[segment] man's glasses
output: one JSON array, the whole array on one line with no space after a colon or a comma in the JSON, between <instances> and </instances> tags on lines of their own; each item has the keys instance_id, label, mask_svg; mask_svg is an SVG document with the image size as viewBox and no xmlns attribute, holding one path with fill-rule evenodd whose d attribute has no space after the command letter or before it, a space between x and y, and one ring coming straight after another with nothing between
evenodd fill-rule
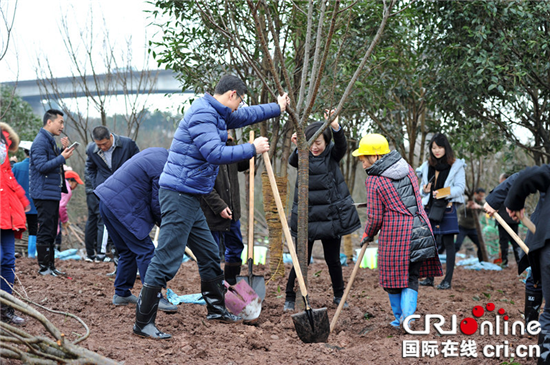
<instances>
[{"instance_id":1,"label":"man's glasses","mask_svg":"<svg viewBox=\"0 0 550 365\"><path fill-rule=\"evenodd\" d=\"M243 94L242 96L237 94L237 95L241 100L240 105L239 103L239 108L248 106L244 100L243 98L244 96Z\"/></svg>"}]
</instances>

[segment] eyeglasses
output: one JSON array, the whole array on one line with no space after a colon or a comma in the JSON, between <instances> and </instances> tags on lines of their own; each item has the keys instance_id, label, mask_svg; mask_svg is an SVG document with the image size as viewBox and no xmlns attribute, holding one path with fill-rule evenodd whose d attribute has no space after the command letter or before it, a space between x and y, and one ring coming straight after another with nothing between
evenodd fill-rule
<instances>
[{"instance_id":1,"label":"eyeglasses","mask_svg":"<svg viewBox=\"0 0 550 365\"><path fill-rule=\"evenodd\" d=\"M240 105L239 103L239 108L248 106L244 100L243 97L244 97L244 93L242 96L238 94L237 95L241 100Z\"/></svg>"}]
</instances>

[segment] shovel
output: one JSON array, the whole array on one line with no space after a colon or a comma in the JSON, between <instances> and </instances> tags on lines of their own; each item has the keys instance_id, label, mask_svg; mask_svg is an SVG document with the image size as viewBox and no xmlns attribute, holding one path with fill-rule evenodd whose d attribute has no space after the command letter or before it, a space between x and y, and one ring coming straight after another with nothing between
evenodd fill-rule
<instances>
[{"instance_id":1,"label":"shovel","mask_svg":"<svg viewBox=\"0 0 550 365\"><path fill-rule=\"evenodd\" d=\"M509 235L513 238L526 254L530 253L529 252L529 249L521 239L511 228L497 212L496 211L493 215L501 226L507 231Z\"/></svg>"},{"instance_id":2,"label":"shovel","mask_svg":"<svg viewBox=\"0 0 550 365\"><path fill-rule=\"evenodd\" d=\"M250 159L249 176L249 203L248 236L248 257L247 261L248 269L248 276L237 276L237 282L244 280L254 291L262 301L264 300L266 295L265 280L263 276L255 275L253 274L254 258L254 241L253 237L254 227L254 167L255 169L254 158ZM250 141L253 142L254 138L254 131L250 131Z\"/></svg>"},{"instance_id":3,"label":"shovel","mask_svg":"<svg viewBox=\"0 0 550 365\"><path fill-rule=\"evenodd\" d=\"M268 174L275 201L285 236L286 242L291 255L293 264L303 297L305 305L305 312L298 313L291 316L297 333L299 338L305 343L326 342L330 333L330 326L327 312L327 308L316 309L312 309L309 304L307 289L298 260L283 206L278 190L275 178L268 153L264 151L263 155L265 167Z\"/></svg>"},{"instance_id":4,"label":"shovel","mask_svg":"<svg viewBox=\"0 0 550 365\"><path fill-rule=\"evenodd\" d=\"M335 326L341 311L343 309L352 285L361 263L368 245L368 242L365 242L358 256L357 263L356 263L351 275L347 286L345 290L342 298L339 304L335 314L330 324L330 332L332 332Z\"/></svg>"},{"instance_id":5,"label":"shovel","mask_svg":"<svg viewBox=\"0 0 550 365\"><path fill-rule=\"evenodd\" d=\"M246 323L254 323L258 318L261 312L261 308L262 300L252 288L248 284L246 280L240 280L236 285L231 286L226 282L224 281L227 291L225 295L225 303L226 307L230 312L243 318Z\"/></svg>"},{"instance_id":6,"label":"shovel","mask_svg":"<svg viewBox=\"0 0 550 365\"><path fill-rule=\"evenodd\" d=\"M521 218L520 218L523 225L526 226L534 235L536 232L536 227L530 219L525 215Z\"/></svg>"}]
</instances>

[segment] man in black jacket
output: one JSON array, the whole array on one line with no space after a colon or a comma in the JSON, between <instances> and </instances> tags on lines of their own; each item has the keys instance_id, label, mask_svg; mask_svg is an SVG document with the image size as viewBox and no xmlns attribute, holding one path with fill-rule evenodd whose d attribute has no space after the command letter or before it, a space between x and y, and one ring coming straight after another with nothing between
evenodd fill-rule
<instances>
[{"instance_id":1,"label":"man in black jacket","mask_svg":"<svg viewBox=\"0 0 550 365\"><path fill-rule=\"evenodd\" d=\"M244 247L242 239L240 220L241 214L238 174L239 171L246 171L249 167L249 160L245 160L240 162L232 164L220 166L213 190L209 194L201 196L201 207L204 213L213 237L221 251L225 248L225 253L220 252L220 255L224 255L225 260L224 275L226 281L231 285L236 285L236 276L240 274L242 264L241 255ZM227 146L234 146L235 144L232 137L228 134Z\"/></svg>"},{"instance_id":2,"label":"man in black jacket","mask_svg":"<svg viewBox=\"0 0 550 365\"><path fill-rule=\"evenodd\" d=\"M484 207L485 211L491 216L496 212L507 222L511 221L516 227L517 232L518 223L509 216L504 203L510 189L520 175L521 171L503 179L501 174L500 184L492 190L487 197ZM525 289L525 303L524 314L526 326L530 321L537 321L538 319L543 297L542 289L540 285L540 271L536 262L530 273L527 277ZM518 274L521 274L524 270L530 266L529 258L522 251L517 253L519 257L518 264ZM539 218L541 205L544 200L544 194L542 194L536 209L531 216L531 220L536 224ZM525 241L526 245L530 246L533 239L533 234L528 230ZM537 277L536 282L533 276Z\"/></svg>"},{"instance_id":3,"label":"man in black jacket","mask_svg":"<svg viewBox=\"0 0 550 365\"><path fill-rule=\"evenodd\" d=\"M511 186L505 201L505 205L510 216L517 221L523 216L525 199L529 195L538 192L542 193L536 210L537 214L537 220L533 219L536 226L536 232L531 239L526 243L529 249L528 259L533 267L532 271L535 282L540 281L544 298L547 304L550 302L550 230L548 223L548 218L550 215L550 200L545 198L550 192L550 165L536 166L523 170ZM546 304L544 310L539 319L541 330L539 337L540 353L539 364L550 364L550 307Z\"/></svg>"},{"instance_id":4,"label":"man in black jacket","mask_svg":"<svg viewBox=\"0 0 550 365\"><path fill-rule=\"evenodd\" d=\"M86 151L87 156L86 167L86 175L91 181L92 188L95 189L108 178L129 159L139 152L139 148L133 140L127 137L119 136L112 133L104 126L96 126L92 132L92 138L95 142L88 145ZM107 240L105 236L97 235L103 239L97 241L97 254L96 258L99 262L105 257ZM104 225L101 217L96 215L98 231L103 231L105 235ZM87 231L92 229L91 225Z\"/></svg>"}]
</instances>

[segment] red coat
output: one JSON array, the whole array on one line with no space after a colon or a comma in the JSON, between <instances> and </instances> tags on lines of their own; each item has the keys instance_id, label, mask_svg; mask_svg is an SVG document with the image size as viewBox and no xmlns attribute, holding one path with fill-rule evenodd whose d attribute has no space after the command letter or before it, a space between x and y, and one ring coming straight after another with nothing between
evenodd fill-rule
<instances>
[{"instance_id":1,"label":"red coat","mask_svg":"<svg viewBox=\"0 0 550 365\"><path fill-rule=\"evenodd\" d=\"M408 273L411 235L414 217L405 206L390 178L382 176L371 176L367 177L365 184L367 191L367 224L365 230L366 236L373 237L379 232L378 243L379 284L384 288L406 288L408 284L409 272ZM439 260L437 256L424 261L420 270L420 277L427 277L442 276L442 270ZM418 208L425 221L429 221L423 208L416 176L413 169L409 166L409 172L407 176L412 183Z\"/></svg>"},{"instance_id":2,"label":"red coat","mask_svg":"<svg viewBox=\"0 0 550 365\"><path fill-rule=\"evenodd\" d=\"M24 210L30 203L26 197L24 189L19 185L15 178L11 169L9 158L6 158L0 167L0 228L15 231L16 237L20 238L22 234L26 229L26 216ZM6 124L2 123L2 132L8 144L5 148L13 151L12 140L19 140L13 131ZM17 142L14 149L17 149Z\"/></svg>"}]
</instances>

